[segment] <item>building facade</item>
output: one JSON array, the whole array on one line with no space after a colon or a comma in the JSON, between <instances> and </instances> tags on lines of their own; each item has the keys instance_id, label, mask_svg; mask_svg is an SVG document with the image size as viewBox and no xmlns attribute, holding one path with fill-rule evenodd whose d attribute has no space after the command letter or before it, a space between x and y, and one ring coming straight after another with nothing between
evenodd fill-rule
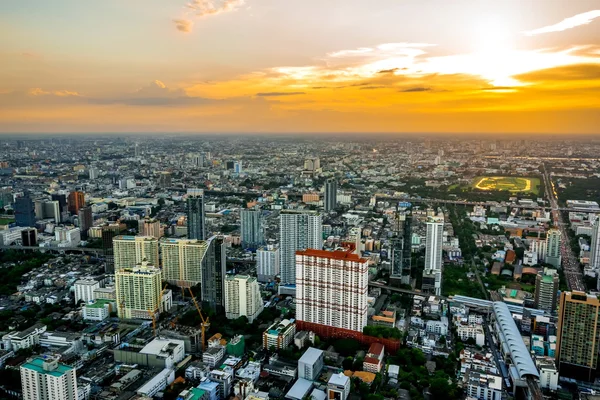
<instances>
[{"instance_id":1,"label":"building facade","mask_svg":"<svg viewBox=\"0 0 600 400\"><path fill-rule=\"evenodd\" d=\"M257 278L259 282L268 282L274 280L276 276L280 274L280 258L279 249L273 246L270 246L258 249L256 253Z\"/></svg>"},{"instance_id":2,"label":"building facade","mask_svg":"<svg viewBox=\"0 0 600 400\"><path fill-rule=\"evenodd\" d=\"M260 289L256 278L245 275L236 275L234 276L227 276L225 280L225 310L227 319L236 319L242 316L246 316L251 324L257 316L262 312L264 307L260 292Z\"/></svg>"},{"instance_id":3,"label":"building facade","mask_svg":"<svg viewBox=\"0 0 600 400\"><path fill-rule=\"evenodd\" d=\"M89 229L93 226L93 220L92 207L87 206L80 209L78 215L79 227L81 231L81 235L83 239L88 239L88 233Z\"/></svg>"},{"instance_id":4,"label":"building facade","mask_svg":"<svg viewBox=\"0 0 600 400\"><path fill-rule=\"evenodd\" d=\"M100 288L100 284L98 281L91 279L81 279L74 282L74 296L75 304L82 300L85 304L95 299L94 292L96 289Z\"/></svg>"},{"instance_id":5,"label":"building facade","mask_svg":"<svg viewBox=\"0 0 600 400\"><path fill-rule=\"evenodd\" d=\"M280 214L280 273L282 283L288 284L292 284L296 283L296 251L308 249L322 249L323 238L322 237L322 217L319 213L311 211L301 211L283 210Z\"/></svg>"},{"instance_id":6,"label":"building facade","mask_svg":"<svg viewBox=\"0 0 600 400\"><path fill-rule=\"evenodd\" d=\"M556 229L551 229L547 232L546 243L546 253L545 262L550 264L557 268L561 268L561 234L560 230Z\"/></svg>"},{"instance_id":7,"label":"building facade","mask_svg":"<svg viewBox=\"0 0 600 400\"><path fill-rule=\"evenodd\" d=\"M158 239L148 236L137 236L121 235L113 238L113 245L114 263L115 271L124 268L131 268L146 260L149 264L159 266L159 250Z\"/></svg>"},{"instance_id":8,"label":"building facade","mask_svg":"<svg viewBox=\"0 0 600 400\"><path fill-rule=\"evenodd\" d=\"M334 179L328 179L325 184L324 208L327 212L335 210L337 203L337 181Z\"/></svg>"},{"instance_id":9,"label":"building facade","mask_svg":"<svg viewBox=\"0 0 600 400\"><path fill-rule=\"evenodd\" d=\"M72 367L59 363L57 358L45 357L37 357L29 360L20 367L21 382L22 388L23 400L53 400L57 399L66 400L78 400L78 392L75 369Z\"/></svg>"},{"instance_id":10,"label":"building facade","mask_svg":"<svg viewBox=\"0 0 600 400\"><path fill-rule=\"evenodd\" d=\"M188 239L204 240L206 236L205 216L204 193L202 189L188 189L188 197L186 200L187 226L187 235Z\"/></svg>"},{"instance_id":11,"label":"building facade","mask_svg":"<svg viewBox=\"0 0 600 400\"><path fill-rule=\"evenodd\" d=\"M170 283L175 284L181 287L192 287L202 282L202 267L203 261L209 247L209 243L205 241L189 239L170 239L164 238L159 241L162 258L163 279Z\"/></svg>"},{"instance_id":12,"label":"building facade","mask_svg":"<svg viewBox=\"0 0 600 400\"><path fill-rule=\"evenodd\" d=\"M207 240L208 246L207 252L203 260L202 267L202 279L201 292L203 305L216 312L223 312L225 303L224 284L226 273L226 244L223 236L213 236Z\"/></svg>"},{"instance_id":13,"label":"building facade","mask_svg":"<svg viewBox=\"0 0 600 400\"><path fill-rule=\"evenodd\" d=\"M15 200L14 206L15 222L18 227L35 227L35 209L34 204L31 198L27 195L19 197L18 196Z\"/></svg>"},{"instance_id":14,"label":"building facade","mask_svg":"<svg viewBox=\"0 0 600 400\"><path fill-rule=\"evenodd\" d=\"M78 215L80 209L85 206L85 196L83 192L79 191L72 191L68 196L67 200L68 208L68 212L72 215Z\"/></svg>"},{"instance_id":15,"label":"building facade","mask_svg":"<svg viewBox=\"0 0 600 400\"><path fill-rule=\"evenodd\" d=\"M556 270L547 268L546 268L536 276L536 281L534 299L536 308L550 312L555 312L557 308L557 300L559 284L559 276Z\"/></svg>"},{"instance_id":16,"label":"building facade","mask_svg":"<svg viewBox=\"0 0 600 400\"><path fill-rule=\"evenodd\" d=\"M427 223L427 225L425 259L425 266L423 274L423 281L428 281L428 291L436 295L441 295L442 270L443 264L442 256L443 236L444 223L438 219L430 218Z\"/></svg>"},{"instance_id":17,"label":"building facade","mask_svg":"<svg viewBox=\"0 0 600 400\"><path fill-rule=\"evenodd\" d=\"M243 248L252 249L256 249L264 243L264 235L262 223L261 209L244 209L240 211L241 231L241 240Z\"/></svg>"},{"instance_id":18,"label":"building facade","mask_svg":"<svg viewBox=\"0 0 600 400\"><path fill-rule=\"evenodd\" d=\"M163 236L163 231L161 226L160 221L155 219L145 218L138 221L138 234L141 236L149 236L154 238L159 239Z\"/></svg>"},{"instance_id":19,"label":"building facade","mask_svg":"<svg viewBox=\"0 0 600 400\"><path fill-rule=\"evenodd\" d=\"M115 281L117 308L119 318L136 319L152 319L152 315L157 311L161 313L162 309L161 292L162 292L161 281L162 274L160 268L145 262L138 266L125 268L116 270L115 275Z\"/></svg>"}]
</instances>

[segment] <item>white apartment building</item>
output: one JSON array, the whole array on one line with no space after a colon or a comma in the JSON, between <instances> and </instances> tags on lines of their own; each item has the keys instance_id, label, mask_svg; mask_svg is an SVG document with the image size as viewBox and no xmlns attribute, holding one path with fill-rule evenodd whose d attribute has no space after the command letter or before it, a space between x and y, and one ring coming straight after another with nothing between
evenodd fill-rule
<instances>
[{"instance_id":1,"label":"white apartment building","mask_svg":"<svg viewBox=\"0 0 600 400\"><path fill-rule=\"evenodd\" d=\"M318 212L310 211L305 211L283 210L280 214L280 268L281 282L285 284L292 284L296 283L296 251L308 249L322 249L323 240L322 237L322 216Z\"/></svg>"},{"instance_id":2,"label":"white apartment building","mask_svg":"<svg viewBox=\"0 0 600 400\"><path fill-rule=\"evenodd\" d=\"M157 239L161 238L163 235L163 230L159 220L146 218L144 219L138 220L138 234L141 236L148 236L153 237Z\"/></svg>"},{"instance_id":3,"label":"white apartment building","mask_svg":"<svg viewBox=\"0 0 600 400\"><path fill-rule=\"evenodd\" d=\"M114 266L116 271L125 268L131 268L146 260L149 264L159 266L159 252L158 239L148 236L134 236L120 235L113 238Z\"/></svg>"},{"instance_id":4,"label":"white apartment building","mask_svg":"<svg viewBox=\"0 0 600 400\"><path fill-rule=\"evenodd\" d=\"M160 269L145 262L140 265L132 268L126 268L115 270L116 296L118 314L119 318L123 318L152 319L151 315L155 309L162 313L161 290L162 292L161 281L162 274Z\"/></svg>"},{"instance_id":5,"label":"white apartment building","mask_svg":"<svg viewBox=\"0 0 600 400\"><path fill-rule=\"evenodd\" d=\"M202 282L202 263L209 247L209 243L205 241L193 239L170 239L164 238L159 241L162 256L163 278L170 283L175 284L181 287L192 287Z\"/></svg>"},{"instance_id":6,"label":"white apartment building","mask_svg":"<svg viewBox=\"0 0 600 400\"><path fill-rule=\"evenodd\" d=\"M367 324L368 261L354 253L354 249L346 249L334 251L328 251L308 249L296 252L296 320L327 326L361 332Z\"/></svg>"},{"instance_id":7,"label":"white apartment building","mask_svg":"<svg viewBox=\"0 0 600 400\"><path fill-rule=\"evenodd\" d=\"M62 244L66 247L76 247L80 245L81 239L81 233L79 228L74 228L58 227L54 229L55 236L55 240Z\"/></svg>"},{"instance_id":8,"label":"white apartment building","mask_svg":"<svg viewBox=\"0 0 600 400\"><path fill-rule=\"evenodd\" d=\"M485 346L485 336L483 328L481 325L472 324L464 325L462 324L457 327L457 335L462 341L466 341L470 338L474 339L477 345L481 346Z\"/></svg>"},{"instance_id":9,"label":"white apartment building","mask_svg":"<svg viewBox=\"0 0 600 400\"><path fill-rule=\"evenodd\" d=\"M257 278L259 282L266 282L274 280L276 276L280 274L280 253L278 248L271 246L267 246L269 247L257 249L256 256Z\"/></svg>"},{"instance_id":10,"label":"white apartment building","mask_svg":"<svg viewBox=\"0 0 600 400\"><path fill-rule=\"evenodd\" d=\"M26 349L34 346L40 344L40 335L46 331L47 326L39 323L19 332L13 331L2 336L2 349L9 351L17 351L21 349Z\"/></svg>"},{"instance_id":11,"label":"white apartment building","mask_svg":"<svg viewBox=\"0 0 600 400\"><path fill-rule=\"evenodd\" d=\"M78 393L75 368L59 363L57 359L47 356L32 358L20 367L23 400L53 400L57 399L66 400L78 400Z\"/></svg>"},{"instance_id":12,"label":"white apartment building","mask_svg":"<svg viewBox=\"0 0 600 400\"><path fill-rule=\"evenodd\" d=\"M95 290L100 288L100 284L97 280L89 279L81 279L76 281L73 286L74 288L74 300L76 304L80 301L87 303L95 299L94 292Z\"/></svg>"},{"instance_id":13,"label":"white apartment building","mask_svg":"<svg viewBox=\"0 0 600 400\"><path fill-rule=\"evenodd\" d=\"M251 324L257 316L262 312L264 307L257 279L246 275L236 275L234 276L227 276L225 280L225 310L227 319L235 319L245 315L248 319Z\"/></svg>"}]
</instances>

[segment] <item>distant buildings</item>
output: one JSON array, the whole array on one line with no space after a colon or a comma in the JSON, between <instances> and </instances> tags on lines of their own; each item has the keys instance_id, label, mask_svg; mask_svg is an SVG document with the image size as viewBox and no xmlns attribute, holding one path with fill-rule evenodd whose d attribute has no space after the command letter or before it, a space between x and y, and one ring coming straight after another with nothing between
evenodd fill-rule
<instances>
[{"instance_id":1,"label":"distant buildings","mask_svg":"<svg viewBox=\"0 0 600 400\"><path fill-rule=\"evenodd\" d=\"M93 216L91 207L87 206L80 209L78 214L79 226L83 240L88 238L88 231L93 225ZM58 206L58 202L57 203Z\"/></svg>"},{"instance_id":2,"label":"distant buildings","mask_svg":"<svg viewBox=\"0 0 600 400\"><path fill-rule=\"evenodd\" d=\"M547 232L546 243L546 253L545 262L550 264L557 268L561 268L561 232L557 229L551 229Z\"/></svg>"},{"instance_id":3,"label":"distant buildings","mask_svg":"<svg viewBox=\"0 0 600 400\"><path fill-rule=\"evenodd\" d=\"M145 218L138 221L138 234L141 236L150 236L158 239L163 236L163 231L161 227L160 221L155 219Z\"/></svg>"},{"instance_id":4,"label":"distant buildings","mask_svg":"<svg viewBox=\"0 0 600 400\"><path fill-rule=\"evenodd\" d=\"M119 318L134 319L151 319L154 313L161 310L161 270L157 267L145 262L138 266L117 269L115 273L116 297L118 314Z\"/></svg>"},{"instance_id":5,"label":"distant buildings","mask_svg":"<svg viewBox=\"0 0 600 400\"><path fill-rule=\"evenodd\" d=\"M202 280L202 269L203 261L209 247L209 243L205 241L188 239L171 239L164 238L160 240L160 248L162 256L163 275L163 279L170 283L175 284L181 287L191 287L199 284Z\"/></svg>"},{"instance_id":6,"label":"distant buildings","mask_svg":"<svg viewBox=\"0 0 600 400\"><path fill-rule=\"evenodd\" d=\"M259 282L268 282L274 280L276 276L280 274L280 256L279 249L272 246L264 248L257 249L256 256L257 278Z\"/></svg>"},{"instance_id":7,"label":"distant buildings","mask_svg":"<svg viewBox=\"0 0 600 400\"><path fill-rule=\"evenodd\" d=\"M296 316L298 321L328 327L361 332L367 324L368 261L354 253L354 249L330 251L308 249L296 252Z\"/></svg>"},{"instance_id":8,"label":"distant buildings","mask_svg":"<svg viewBox=\"0 0 600 400\"><path fill-rule=\"evenodd\" d=\"M68 208L68 212L72 215L78 215L80 209L85 206L85 196L83 192L78 191L74 191L69 194L67 200Z\"/></svg>"},{"instance_id":9,"label":"distant buildings","mask_svg":"<svg viewBox=\"0 0 600 400\"><path fill-rule=\"evenodd\" d=\"M236 275L234 276L227 276L225 280L225 310L227 319L236 319L242 316L248 317L249 323L252 323L257 316L262 312L264 307L260 292L260 289L256 278L245 275Z\"/></svg>"},{"instance_id":10,"label":"distant buildings","mask_svg":"<svg viewBox=\"0 0 600 400\"><path fill-rule=\"evenodd\" d=\"M23 400L53 400L57 399L66 400L78 400L78 394L75 368L59 363L57 358L45 356L43 357L37 357L29 360L20 367L21 381Z\"/></svg>"},{"instance_id":11,"label":"distant buildings","mask_svg":"<svg viewBox=\"0 0 600 400\"><path fill-rule=\"evenodd\" d=\"M113 241L114 266L116 271L125 268L131 268L146 260L149 264L159 266L159 250L158 239L148 236L134 236L122 235L114 237Z\"/></svg>"},{"instance_id":12,"label":"distant buildings","mask_svg":"<svg viewBox=\"0 0 600 400\"><path fill-rule=\"evenodd\" d=\"M15 221L16 225L20 227L35 227L35 211L34 204L30 197L26 193L26 195L19 197L15 199L14 207Z\"/></svg>"},{"instance_id":13,"label":"distant buildings","mask_svg":"<svg viewBox=\"0 0 600 400\"><path fill-rule=\"evenodd\" d=\"M171 186L172 184L172 174L169 172L160 172L158 178L158 186L161 188L167 188Z\"/></svg>"},{"instance_id":14,"label":"distant buildings","mask_svg":"<svg viewBox=\"0 0 600 400\"><path fill-rule=\"evenodd\" d=\"M186 201L187 223L187 233L188 239L204 240L206 236L205 216L204 197L204 193L202 189L188 189L188 197Z\"/></svg>"},{"instance_id":15,"label":"distant buildings","mask_svg":"<svg viewBox=\"0 0 600 400\"><path fill-rule=\"evenodd\" d=\"M539 273L536 277L535 293L534 298L536 308L551 312L555 312L557 308L557 300L559 284L559 277L556 270L546 268L545 270Z\"/></svg>"},{"instance_id":16,"label":"distant buildings","mask_svg":"<svg viewBox=\"0 0 600 400\"><path fill-rule=\"evenodd\" d=\"M292 284L296 283L296 251L307 249L321 249L323 241L322 234L322 218L319 213L312 211L301 211L283 210L280 214L280 273L282 283L288 284Z\"/></svg>"},{"instance_id":17,"label":"distant buildings","mask_svg":"<svg viewBox=\"0 0 600 400\"><path fill-rule=\"evenodd\" d=\"M332 211L336 208L337 204L337 181L334 179L328 179L325 184L324 210L328 212Z\"/></svg>"},{"instance_id":18,"label":"distant buildings","mask_svg":"<svg viewBox=\"0 0 600 400\"><path fill-rule=\"evenodd\" d=\"M241 240L243 248L251 249L255 249L264 243L264 236L262 223L261 210L259 209L244 209L240 211L241 229Z\"/></svg>"},{"instance_id":19,"label":"distant buildings","mask_svg":"<svg viewBox=\"0 0 600 400\"><path fill-rule=\"evenodd\" d=\"M572 292L562 292L560 302L556 351L556 359L560 375L586 381L594 381L597 372L600 337L600 301L597 297L581 292L574 291Z\"/></svg>"}]
</instances>

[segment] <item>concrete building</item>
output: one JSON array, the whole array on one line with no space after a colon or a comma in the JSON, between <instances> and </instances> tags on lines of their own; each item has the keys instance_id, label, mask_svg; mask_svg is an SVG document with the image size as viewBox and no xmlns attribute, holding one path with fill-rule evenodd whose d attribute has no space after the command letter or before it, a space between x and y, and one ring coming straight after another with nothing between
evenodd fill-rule
<instances>
[{"instance_id":1,"label":"concrete building","mask_svg":"<svg viewBox=\"0 0 600 400\"><path fill-rule=\"evenodd\" d=\"M298 361L298 378L305 379L311 381L317 380L323 368L324 364L324 351L311 347L309 347Z\"/></svg>"},{"instance_id":2,"label":"concrete building","mask_svg":"<svg viewBox=\"0 0 600 400\"><path fill-rule=\"evenodd\" d=\"M145 261L152 265L159 266L159 250L158 239L148 236L137 236L121 235L113 238L112 242L113 244L114 263L115 271L125 268L131 268Z\"/></svg>"},{"instance_id":3,"label":"concrete building","mask_svg":"<svg viewBox=\"0 0 600 400\"><path fill-rule=\"evenodd\" d=\"M273 246L267 246L269 247L264 247L257 250L256 255L257 278L259 282L266 282L273 281L280 272L280 256L279 249Z\"/></svg>"},{"instance_id":4,"label":"concrete building","mask_svg":"<svg viewBox=\"0 0 600 400\"><path fill-rule=\"evenodd\" d=\"M138 234L141 236L146 236L153 237L160 240L164 233L160 223L161 222L155 219L145 218L138 220Z\"/></svg>"},{"instance_id":5,"label":"concrete building","mask_svg":"<svg viewBox=\"0 0 600 400\"><path fill-rule=\"evenodd\" d=\"M76 247L80 245L81 239L81 232L79 228L70 227L58 227L54 229L55 236L55 240L59 242L59 247L62 243L65 247Z\"/></svg>"},{"instance_id":6,"label":"concrete building","mask_svg":"<svg viewBox=\"0 0 600 400\"><path fill-rule=\"evenodd\" d=\"M192 287L202 282L202 264L209 248L209 243L205 241L190 239L172 239L162 238L159 243L162 256L163 278L172 284L175 284L181 287Z\"/></svg>"},{"instance_id":7,"label":"concrete building","mask_svg":"<svg viewBox=\"0 0 600 400\"><path fill-rule=\"evenodd\" d=\"M368 372L377 373L381 372L383 365L383 360L385 353L385 349L383 344L377 343L371 344L363 362L363 370Z\"/></svg>"},{"instance_id":8,"label":"concrete building","mask_svg":"<svg viewBox=\"0 0 600 400\"><path fill-rule=\"evenodd\" d=\"M162 313L161 284L161 279L162 275L160 269L148 263L144 262L138 266L120 269L115 272L116 293L116 297L118 313L119 318L151 319L153 314L157 311Z\"/></svg>"},{"instance_id":9,"label":"concrete building","mask_svg":"<svg viewBox=\"0 0 600 400\"><path fill-rule=\"evenodd\" d=\"M337 181L334 179L328 179L325 184L324 208L325 212L334 211L337 206Z\"/></svg>"},{"instance_id":10,"label":"concrete building","mask_svg":"<svg viewBox=\"0 0 600 400\"><path fill-rule=\"evenodd\" d=\"M207 240L208 246L207 252L203 259L202 270L202 281L201 290L203 306L217 312L224 312L225 302L225 293L226 261L226 244L223 236L213 236Z\"/></svg>"},{"instance_id":11,"label":"concrete building","mask_svg":"<svg viewBox=\"0 0 600 400\"><path fill-rule=\"evenodd\" d=\"M80 301L87 303L95 299L94 292L96 289L100 288L100 282L89 278L87 279L82 279L75 281L74 286L74 300L76 304Z\"/></svg>"},{"instance_id":12,"label":"concrete building","mask_svg":"<svg viewBox=\"0 0 600 400\"><path fill-rule=\"evenodd\" d=\"M366 259L359 257L352 248L332 251L315 250L311 249L296 252L296 316L298 321L325 326L361 332L367 324L368 263Z\"/></svg>"},{"instance_id":13,"label":"concrete building","mask_svg":"<svg viewBox=\"0 0 600 400\"><path fill-rule=\"evenodd\" d=\"M551 229L547 232L546 241L546 253L545 262L551 264L556 268L561 268L561 234L560 230L556 229Z\"/></svg>"},{"instance_id":14,"label":"concrete building","mask_svg":"<svg viewBox=\"0 0 600 400\"><path fill-rule=\"evenodd\" d=\"M554 269L545 268L543 272L542 270L536 277L535 293L534 298L536 308L549 312L555 312L557 309L557 300L559 284L559 276L556 270Z\"/></svg>"},{"instance_id":15,"label":"concrete building","mask_svg":"<svg viewBox=\"0 0 600 400\"><path fill-rule=\"evenodd\" d=\"M20 332L14 331L3 335L2 340L2 350L13 351L17 351L21 349L27 349L40 343L40 335L46 332L47 326L40 323L38 323Z\"/></svg>"},{"instance_id":16,"label":"concrete building","mask_svg":"<svg viewBox=\"0 0 600 400\"><path fill-rule=\"evenodd\" d=\"M21 383L23 400L78 400L78 392L75 368L59 363L57 358L44 356L34 358L29 360L20 367Z\"/></svg>"},{"instance_id":17,"label":"concrete building","mask_svg":"<svg viewBox=\"0 0 600 400\"><path fill-rule=\"evenodd\" d=\"M43 215L39 218L51 218L57 223L61 223L61 212L60 205L58 201L51 201L47 202L44 202L42 206L43 208Z\"/></svg>"},{"instance_id":18,"label":"concrete building","mask_svg":"<svg viewBox=\"0 0 600 400\"><path fill-rule=\"evenodd\" d=\"M86 304L83 309L83 316L84 320L95 321L102 321L108 318L111 312L116 312L116 302L109 300L103 300L97 300L89 304Z\"/></svg>"},{"instance_id":19,"label":"concrete building","mask_svg":"<svg viewBox=\"0 0 600 400\"><path fill-rule=\"evenodd\" d=\"M263 348L269 350L273 348L276 350L285 349L293 342L296 331L296 325L293 320L284 319L280 322L276 322L273 324L263 332Z\"/></svg>"},{"instance_id":20,"label":"concrete building","mask_svg":"<svg viewBox=\"0 0 600 400\"><path fill-rule=\"evenodd\" d=\"M186 202L187 222L187 235L188 239L204 240L206 236L205 206L204 201L204 191L201 189L188 189Z\"/></svg>"},{"instance_id":21,"label":"concrete building","mask_svg":"<svg viewBox=\"0 0 600 400\"><path fill-rule=\"evenodd\" d=\"M236 319L242 316L246 316L251 324L257 316L262 312L264 307L260 292L260 289L256 278L245 275L236 275L234 276L227 276L225 280L225 310L227 319Z\"/></svg>"},{"instance_id":22,"label":"concrete building","mask_svg":"<svg viewBox=\"0 0 600 400\"><path fill-rule=\"evenodd\" d=\"M469 398L491 400L502 400L502 377L498 375L482 373L474 371L467 370L463 377L463 386L468 397Z\"/></svg>"},{"instance_id":23,"label":"concrete building","mask_svg":"<svg viewBox=\"0 0 600 400\"><path fill-rule=\"evenodd\" d=\"M351 385L350 378L342 373L332 374L328 382L327 387L327 398L331 400L345 400L349 397Z\"/></svg>"},{"instance_id":24,"label":"concrete building","mask_svg":"<svg viewBox=\"0 0 600 400\"><path fill-rule=\"evenodd\" d=\"M23 246L36 246L37 244L37 229L35 228L18 228L20 229L24 229L20 232L21 234L21 241Z\"/></svg>"},{"instance_id":25,"label":"concrete building","mask_svg":"<svg viewBox=\"0 0 600 400\"><path fill-rule=\"evenodd\" d=\"M580 292L561 292L557 333L556 354L556 359L560 375L580 380L593 381L596 375L600 340L600 300L595 296Z\"/></svg>"},{"instance_id":26,"label":"concrete building","mask_svg":"<svg viewBox=\"0 0 600 400\"><path fill-rule=\"evenodd\" d=\"M441 295L442 269L443 265L442 256L443 234L444 222L430 217L427 223L426 243L424 276L423 281L425 281L427 276L427 281L433 281L433 287L430 291L437 296Z\"/></svg>"},{"instance_id":27,"label":"concrete building","mask_svg":"<svg viewBox=\"0 0 600 400\"><path fill-rule=\"evenodd\" d=\"M308 249L322 249L323 238L322 237L322 218L319 213L312 211L303 211L283 210L280 214L280 271L282 284L292 284L296 283L296 251Z\"/></svg>"},{"instance_id":28,"label":"concrete building","mask_svg":"<svg viewBox=\"0 0 600 400\"><path fill-rule=\"evenodd\" d=\"M93 219L92 208L88 206L89 207L84 207L80 209L78 214L79 228L81 230L81 234L83 239L88 239L88 233L89 229L93 226Z\"/></svg>"},{"instance_id":29,"label":"concrete building","mask_svg":"<svg viewBox=\"0 0 600 400\"><path fill-rule=\"evenodd\" d=\"M244 209L240 211L241 229L241 238L242 246L247 249L256 249L264 243L264 233L262 223L262 211L259 209Z\"/></svg>"},{"instance_id":30,"label":"concrete building","mask_svg":"<svg viewBox=\"0 0 600 400\"><path fill-rule=\"evenodd\" d=\"M83 192L78 191L74 191L68 194L67 200L67 204L68 212L72 215L78 215L80 209L85 206L85 196Z\"/></svg>"},{"instance_id":31,"label":"concrete building","mask_svg":"<svg viewBox=\"0 0 600 400\"><path fill-rule=\"evenodd\" d=\"M14 207L15 222L18 227L35 227L35 210L33 200L27 195L15 198Z\"/></svg>"},{"instance_id":32,"label":"concrete building","mask_svg":"<svg viewBox=\"0 0 600 400\"><path fill-rule=\"evenodd\" d=\"M139 395L143 395L149 398L153 398L157 393L162 391L170 384L175 380L175 370L170 368L166 368L154 376L137 390L136 393Z\"/></svg>"}]
</instances>

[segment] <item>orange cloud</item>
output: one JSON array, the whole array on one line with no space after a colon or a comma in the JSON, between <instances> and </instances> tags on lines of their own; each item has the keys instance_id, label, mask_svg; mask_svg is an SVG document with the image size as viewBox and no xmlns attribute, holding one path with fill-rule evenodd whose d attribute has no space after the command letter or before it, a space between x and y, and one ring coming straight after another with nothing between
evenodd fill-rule
<instances>
[{"instance_id":1,"label":"orange cloud","mask_svg":"<svg viewBox=\"0 0 600 400\"><path fill-rule=\"evenodd\" d=\"M193 0L185 5L187 10L185 19L174 19L173 22L175 23L176 29L182 32L187 33L191 32L194 23L190 18L195 18L208 16L212 16L224 13L235 11L245 4L245 0Z\"/></svg>"}]
</instances>

